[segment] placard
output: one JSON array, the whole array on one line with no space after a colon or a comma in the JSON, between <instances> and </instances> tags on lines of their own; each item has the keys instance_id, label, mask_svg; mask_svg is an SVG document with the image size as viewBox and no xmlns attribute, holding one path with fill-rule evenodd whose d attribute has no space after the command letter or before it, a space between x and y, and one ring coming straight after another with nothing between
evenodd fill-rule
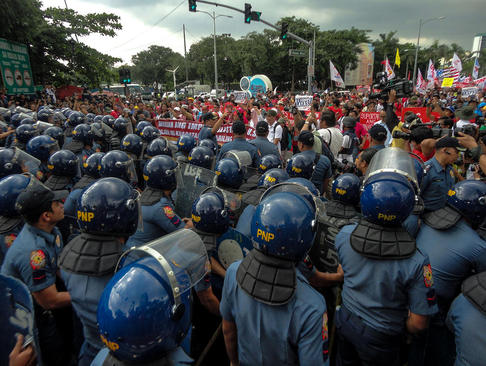
<instances>
[{"instance_id":1,"label":"placard","mask_svg":"<svg viewBox=\"0 0 486 366\"><path fill-rule=\"evenodd\" d=\"M360 122L368 131L374 124L374 123L380 120L380 112L361 112L360 115Z\"/></svg>"},{"instance_id":2,"label":"placard","mask_svg":"<svg viewBox=\"0 0 486 366\"><path fill-rule=\"evenodd\" d=\"M309 111L312 104L313 98L313 96L303 95L297 95L295 98L295 106L300 110L307 111L308 109Z\"/></svg>"}]
</instances>

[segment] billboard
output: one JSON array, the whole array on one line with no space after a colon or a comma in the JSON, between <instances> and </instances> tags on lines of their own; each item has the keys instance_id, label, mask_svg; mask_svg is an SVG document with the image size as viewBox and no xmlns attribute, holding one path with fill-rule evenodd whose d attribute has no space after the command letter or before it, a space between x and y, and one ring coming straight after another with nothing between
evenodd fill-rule
<instances>
[{"instance_id":1,"label":"billboard","mask_svg":"<svg viewBox=\"0 0 486 366\"><path fill-rule=\"evenodd\" d=\"M373 74L374 52L374 46L371 44L365 43L361 43L358 45L361 51L361 52L358 56L357 68L351 69L347 66L344 74L345 78L345 86L367 85L371 85L373 81Z\"/></svg>"},{"instance_id":2,"label":"billboard","mask_svg":"<svg viewBox=\"0 0 486 366\"><path fill-rule=\"evenodd\" d=\"M0 69L2 76L4 85L7 90L7 94L35 94L35 89L27 46L19 43L13 42L0 38Z\"/></svg>"}]
</instances>

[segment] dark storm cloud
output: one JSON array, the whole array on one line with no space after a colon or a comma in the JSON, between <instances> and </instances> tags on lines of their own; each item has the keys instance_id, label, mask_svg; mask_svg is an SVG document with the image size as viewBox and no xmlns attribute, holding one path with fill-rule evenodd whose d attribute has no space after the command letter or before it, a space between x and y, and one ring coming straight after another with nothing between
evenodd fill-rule
<instances>
[{"instance_id":1,"label":"dark storm cloud","mask_svg":"<svg viewBox=\"0 0 486 366\"><path fill-rule=\"evenodd\" d=\"M246 0L252 3L254 10L262 11L262 18L270 22L277 22L281 17L294 15L306 19L319 26L322 30L335 29L346 29L352 26L362 29L371 29L371 39L377 38L378 34L396 30L400 38L415 42L417 36L419 19L446 16L445 20L427 23L423 28L422 35L424 41L437 39L442 43L457 43L467 50L471 48L474 34L486 31L484 24L484 11L486 7L484 0L434 0L345 0L338 1L300 0L262 0L256 1ZM189 42L193 42L202 37L212 34L212 20L205 14L189 13L188 2L184 2L177 10L154 28L162 27L172 32L177 32L182 29L182 23L187 25ZM115 9L119 9L132 14L147 24L154 24L181 2L180 1L130 0L106 0L102 3ZM251 31L261 31L266 27L262 24L254 21L249 25L243 23L243 15L231 10L199 3L197 9L220 14L232 15L233 19L217 18L217 34L230 33L237 38ZM224 1L223 3L243 9L245 1Z\"/></svg>"}]
</instances>

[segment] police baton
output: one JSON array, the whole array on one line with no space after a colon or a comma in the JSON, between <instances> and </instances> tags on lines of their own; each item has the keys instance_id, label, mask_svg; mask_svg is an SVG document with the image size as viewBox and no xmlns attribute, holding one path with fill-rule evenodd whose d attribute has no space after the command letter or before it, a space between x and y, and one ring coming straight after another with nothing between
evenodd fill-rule
<instances>
[{"instance_id":1,"label":"police baton","mask_svg":"<svg viewBox=\"0 0 486 366\"><path fill-rule=\"evenodd\" d=\"M194 366L200 366L202 362L211 348L218 337L222 329L222 322L221 322L218 327L213 334L211 338L207 344L197 360L197 361Z\"/></svg>"}]
</instances>

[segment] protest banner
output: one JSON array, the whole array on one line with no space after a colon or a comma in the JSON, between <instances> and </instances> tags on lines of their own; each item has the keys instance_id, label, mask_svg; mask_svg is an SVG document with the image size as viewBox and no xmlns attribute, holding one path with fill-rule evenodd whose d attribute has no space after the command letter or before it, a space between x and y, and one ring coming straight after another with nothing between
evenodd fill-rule
<instances>
[{"instance_id":1,"label":"protest banner","mask_svg":"<svg viewBox=\"0 0 486 366\"><path fill-rule=\"evenodd\" d=\"M156 125L162 135L170 140L177 140L182 135L191 135L197 138L200 130L203 126L202 123L194 121L162 119L157 121ZM232 141L232 125L224 125L217 131L216 138L219 144L221 144ZM255 129L247 125L247 134L246 138L249 140L256 138Z\"/></svg>"},{"instance_id":2,"label":"protest banner","mask_svg":"<svg viewBox=\"0 0 486 366\"><path fill-rule=\"evenodd\" d=\"M474 96L479 92L479 88L475 87L465 87L467 88L463 88L461 94L462 97L465 98L472 96Z\"/></svg>"},{"instance_id":3,"label":"protest banner","mask_svg":"<svg viewBox=\"0 0 486 366\"><path fill-rule=\"evenodd\" d=\"M452 87L454 82L454 78L444 78L442 82L442 83L441 87L443 88L448 87Z\"/></svg>"},{"instance_id":4,"label":"protest banner","mask_svg":"<svg viewBox=\"0 0 486 366\"><path fill-rule=\"evenodd\" d=\"M247 93L246 91L234 91L233 94L235 98L235 102L238 103L244 103L247 99L248 94Z\"/></svg>"},{"instance_id":5,"label":"protest banner","mask_svg":"<svg viewBox=\"0 0 486 366\"><path fill-rule=\"evenodd\" d=\"M312 104L313 98L312 96L304 95L297 95L295 98L295 106L300 110L306 111L309 110Z\"/></svg>"},{"instance_id":6,"label":"protest banner","mask_svg":"<svg viewBox=\"0 0 486 366\"><path fill-rule=\"evenodd\" d=\"M378 112L361 112L360 115L360 123L368 130L372 127L374 123L380 120L380 113Z\"/></svg>"},{"instance_id":7,"label":"protest banner","mask_svg":"<svg viewBox=\"0 0 486 366\"><path fill-rule=\"evenodd\" d=\"M426 109L426 107L407 107L402 110L401 120L403 121L405 112L410 111L417 115L422 121L423 122L430 122L430 120L427 116Z\"/></svg>"}]
</instances>

